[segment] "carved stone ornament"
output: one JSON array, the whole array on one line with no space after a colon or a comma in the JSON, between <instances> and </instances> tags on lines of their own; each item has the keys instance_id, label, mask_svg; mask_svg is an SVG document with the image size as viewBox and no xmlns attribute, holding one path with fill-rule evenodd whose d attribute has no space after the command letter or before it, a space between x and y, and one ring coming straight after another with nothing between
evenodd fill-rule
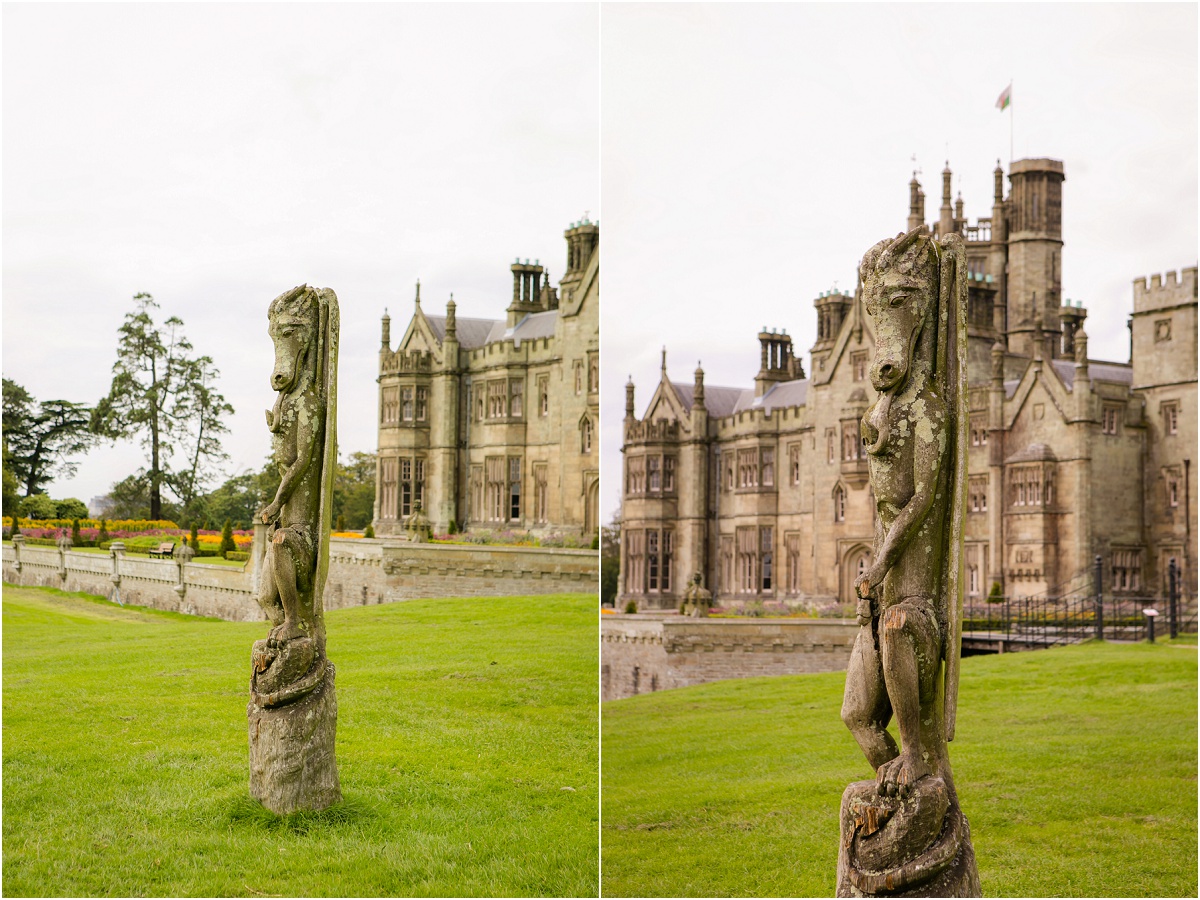
<instances>
[{"instance_id":1,"label":"carved stone ornament","mask_svg":"<svg viewBox=\"0 0 1200 900\"><path fill-rule=\"evenodd\" d=\"M276 354L270 382L278 397L266 416L281 481L276 496L257 516L267 527L267 545L257 599L273 626L267 637L253 645L249 703L250 791L266 808L278 814L325 808L342 800L335 758L336 715L335 668L326 656L323 597L328 568L333 484L336 462L336 391L339 314L335 292L302 285L275 298L268 309L269 330Z\"/></svg>"},{"instance_id":2,"label":"carved stone ornament","mask_svg":"<svg viewBox=\"0 0 1200 900\"><path fill-rule=\"evenodd\" d=\"M712 605L712 593L703 587L703 575L699 572L695 572L692 577L686 589L679 611L681 615L696 617L707 617Z\"/></svg>"},{"instance_id":3,"label":"carved stone ornament","mask_svg":"<svg viewBox=\"0 0 1200 900\"><path fill-rule=\"evenodd\" d=\"M877 515L872 564L856 584L859 631L849 665L842 716L876 773L875 779L851 784L842 797L837 884L838 897L883 896L978 897L981 891L968 825L955 792L947 745L954 735L960 655L963 587L963 535L967 488L967 293L965 249L961 235L933 238L922 227L872 246L861 261L862 298L877 344L870 377L879 397L860 422ZM901 746L886 728L894 715Z\"/></svg>"}]
</instances>

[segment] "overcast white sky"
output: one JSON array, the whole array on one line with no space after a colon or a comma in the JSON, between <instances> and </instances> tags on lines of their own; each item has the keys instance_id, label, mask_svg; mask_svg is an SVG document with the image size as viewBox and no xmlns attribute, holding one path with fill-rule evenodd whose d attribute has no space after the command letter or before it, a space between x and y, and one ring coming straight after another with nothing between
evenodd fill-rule
<instances>
[{"instance_id":1,"label":"overcast white sky","mask_svg":"<svg viewBox=\"0 0 1200 900\"><path fill-rule=\"evenodd\" d=\"M660 347L666 343L671 379L690 382L699 359L709 384L751 386L760 360L756 334L762 326L786 328L805 357L816 336L813 298L833 286L854 289L856 262L871 244L904 228L914 153L923 174L927 220L936 219L941 200L941 170L948 159L970 220L991 214L993 168L1010 158L1010 116L1015 114L1015 157L1053 157L1065 161L1063 296L1084 302L1092 357L1126 361L1133 278L1197 262L1197 21L1195 4L1038 4L899 5L604 5L601 22L604 234L602 324L603 516L607 522L619 504L621 425L626 377L633 374L640 416L659 379ZM1012 111L1000 113L994 101L1013 79Z\"/></svg>"},{"instance_id":2,"label":"overcast white sky","mask_svg":"<svg viewBox=\"0 0 1200 900\"><path fill-rule=\"evenodd\" d=\"M42 399L60 398L93 404L108 391L119 325L136 291L151 292L166 315L179 314L197 351L212 356L221 372L220 388L236 409L225 445L231 457L228 474L261 467L270 448L262 411L274 401L268 380L273 358L265 325L270 299L300 282L335 288L342 308L338 441L343 452L374 449L379 316L389 306L397 341L412 312L413 284L420 277L425 310L439 313L453 291L460 316L500 317L512 294L508 266L516 256L541 259L557 282L567 257L561 232L586 211L599 218L599 12L596 4L452 5L8 4L3 10L3 372ZM50 484L51 496L90 499L143 464L139 447L130 442L90 453L75 478Z\"/></svg>"}]
</instances>

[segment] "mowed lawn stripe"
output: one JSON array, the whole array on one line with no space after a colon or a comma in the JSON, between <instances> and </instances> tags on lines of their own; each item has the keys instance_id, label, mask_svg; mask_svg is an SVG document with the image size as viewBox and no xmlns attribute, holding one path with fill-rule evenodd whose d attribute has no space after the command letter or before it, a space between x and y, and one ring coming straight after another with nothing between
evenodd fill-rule
<instances>
[{"instance_id":1,"label":"mowed lawn stripe","mask_svg":"<svg viewBox=\"0 0 1200 900\"><path fill-rule=\"evenodd\" d=\"M950 752L962 804L970 822L984 891L987 896L1195 896L1197 891L1197 671L1195 646L1098 644L964 660L957 735ZM603 704L602 890L605 896L832 896L835 885L839 798L847 783L871 776L870 768L839 718L845 673L725 681Z\"/></svg>"},{"instance_id":2,"label":"mowed lawn stripe","mask_svg":"<svg viewBox=\"0 0 1200 900\"><path fill-rule=\"evenodd\" d=\"M594 596L428 600L327 613L329 653L337 668L339 768L346 804L323 813L276 819L248 799L246 711L251 643L266 634L266 624L222 622L120 607L90 597L4 586L4 705L3 884L6 895L595 895L597 887L597 653Z\"/></svg>"}]
</instances>

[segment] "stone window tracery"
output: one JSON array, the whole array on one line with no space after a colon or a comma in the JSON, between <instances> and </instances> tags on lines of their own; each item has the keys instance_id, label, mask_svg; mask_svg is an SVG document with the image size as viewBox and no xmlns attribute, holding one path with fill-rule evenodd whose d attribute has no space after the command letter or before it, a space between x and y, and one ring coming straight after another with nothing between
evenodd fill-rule
<instances>
[{"instance_id":1,"label":"stone window tracery","mask_svg":"<svg viewBox=\"0 0 1200 900\"><path fill-rule=\"evenodd\" d=\"M794 444L789 447L789 460L790 482L793 487L800 483L800 470L801 448L799 444Z\"/></svg>"},{"instance_id":2,"label":"stone window tracery","mask_svg":"<svg viewBox=\"0 0 1200 900\"><path fill-rule=\"evenodd\" d=\"M785 534L785 550L787 565L787 593L797 593L800 589L800 541L801 535L797 533Z\"/></svg>"},{"instance_id":3,"label":"stone window tracery","mask_svg":"<svg viewBox=\"0 0 1200 900\"><path fill-rule=\"evenodd\" d=\"M761 484L766 487L774 486L774 452L773 448L762 448L761 453Z\"/></svg>"},{"instance_id":4,"label":"stone window tracery","mask_svg":"<svg viewBox=\"0 0 1200 900\"><path fill-rule=\"evenodd\" d=\"M1119 407L1111 405L1104 405L1102 412L1102 433L1109 435L1114 435L1118 434L1119 424Z\"/></svg>"},{"instance_id":5,"label":"stone window tracery","mask_svg":"<svg viewBox=\"0 0 1200 900\"><path fill-rule=\"evenodd\" d=\"M1178 424L1179 404L1175 401L1163 403L1161 408L1163 417L1165 434L1172 436L1178 434Z\"/></svg>"},{"instance_id":6,"label":"stone window tracery","mask_svg":"<svg viewBox=\"0 0 1200 900\"><path fill-rule=\"evenodd\" d=\"M867 365L868 355L866 351L852 353L850 358L853 372L853 381L858 382L865 381L867 376Z\"/></svg>"},{"instance_id":7,"label":"stone window tracery","mask_svg":"<svg viewBox=\"0 0 1200 900\"><path fill-rule=\"evenodd\" d=\"M1179 506L1181 489L1181 470L1177 467L1168 467L1163 470L1164 474L1164 481L1166 492L1166 500L1168 508L1176 508Z\"/></svg>"},{"instance_id":8,"label":"stone window tracery","mask_svg":"<svg viewBox=\"0 0 1200 900\"><path fill-rule=\"evenodd\" d=\"M402 400L402 421L413 421L414 417L414 387L404 387L401 392Z\"/></svg>"},{"instance_id":9,"label":"stone window tracery","mask_svg":"<svg viewBox=\"0 0 1200 900\"><path fill-rule=\"evenodd\" d=\"M846 493L845 489L839 484L835 488L833 494L834 521L839 523L845 521Z\"/></svg>"},{"instance_id":10,"label":"stone window tracery","mask_svg":"<svg viewBox=\"0 0 1200 900\"><path fill-rule=\"evenodd\" d=\"M628 456L627 461L627 494L633 495L644 493L645 485L645 456Z\"/></svg>"},{"instance_id":11,"label":"stone window tracery","mask_svg":"<svg viewBox=\"0 0 1200 900\"><path fill-rule=\"evenodd\" d=\"M486 518L490 521L500 522L504 520L505 468L505 457L499 456L485 458L486 482Z\"/></svg>"},{"instance_id":12,"label":"stone window tracery","mask_svg":"<svg viewBox=\"0 0 1200 900\"><path fill-rule=\"evenodd\" d=\"M1113 591L1128 592L1140 590L1141 586L1141 563L1142 551L1138 549L1121 549L1112 551L1112 569Z\"/></svg>"},{"instance_id":13,"label":"stone window tracery","mask_svg":"<svg viewBox=\"0 0 1200 900\"><path fill-rule=\"evenodd\" d=\"M743 488L749 488L758 486L758 452L756 447L749 449L742 449L737 451L738 476L738 487Z\"/></svg>"},{"instance_id":14,"label":"stone window tracery","mask_svg":"<svg viewBox=\"0 0 1200 900\"><path fill-rule=\"evenodd\" d=\"M427 388L423 387L416 387L416 421L427 421L428 395Z\"/></svg>"},{"instance_id":15,"label":"stone window tracery","mask_svg":"<svg viewBox=\"0 0 1200 900\"><path fill-rule=\"evenodd\" d=\"M392 520L396 519L396 489L397 459L384 457L380 459L380 518Z\"/></svg>"},{"instance_id":16,"label":"stone window tracery","mask_svg":"<svg viewBox=\"0 0 1200 900\"><path fill-rule=\"evenodd\" d=\"M511 417L515 418L519 418L523 416L523 390L524 384L523 380L517 379L509 381L509 412Z\"/></svg>"},{"instance_id":17,"label":"stone window tracery","mask_svg":"<svg viewBox=\"0 0 1200 900\"><path fill-rule=\"evenodd\" d=\"M508 457L508 512L510 521L518 521L521 517L521 472L522 462L520 457Z\"/></svg>"}]
</instances>

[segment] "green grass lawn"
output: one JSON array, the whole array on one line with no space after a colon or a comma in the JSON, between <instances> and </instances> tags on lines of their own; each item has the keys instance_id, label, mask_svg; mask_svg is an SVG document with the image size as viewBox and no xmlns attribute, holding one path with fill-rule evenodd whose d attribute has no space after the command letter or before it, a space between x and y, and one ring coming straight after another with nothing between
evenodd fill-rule
<instances>
[{"instance_id":1,"label":"green grass lawn","mask_svg":"<svg viewBox=\"0 0 1200 900\"><path fill-rule=\"evenodd\" d=\"M1197 896L1197 654L1193 646L1090 644L1035 652L964 659L957 734L950 751L962 807L969 818L984 896ZM834 896L839 800L846 783L872 776L870 768L839 717L845 674L731 680L603 704L602 890L605 896Z\"/></svg>"},{"instance_id":2,"label":"green grass lawn","mask_svg":"<svg viewBox=\"0 0 1200 900\"><path fill-rule=\"evenodd\" d=\"M527 895L595 896L598 884L597 655L594 596L428 600L336 611L327 614L329 655L337 666L338 720L337 753L345 803L323 813L276 818L248 798L247 698L251 645L268 627L118 607L83 595L5 585L3 593L3 894L8 895L222 896Z\"/></svg>"}]
</instances>

